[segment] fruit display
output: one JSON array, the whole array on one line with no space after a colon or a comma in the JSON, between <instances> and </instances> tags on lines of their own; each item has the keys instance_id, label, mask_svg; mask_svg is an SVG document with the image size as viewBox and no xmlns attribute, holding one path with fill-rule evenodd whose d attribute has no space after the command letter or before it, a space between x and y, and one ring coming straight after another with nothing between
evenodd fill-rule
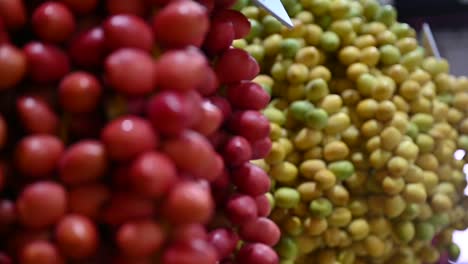
<instances>
[{"instance_id":1,"label":"fruit display","mask_svg":"<svg viewBox=\"0 0 468 264\"><path fill-rule=\"evenodd\" d=\"M426 51L418 44L415 31L407 24L398 22L395 9L390 5L382 6L375 0L284 0L283 3L296 26L290 31L267 13L245 2L238 4L237 8L250 19L252 30L245 39L235 41L234 46L245 50L258 60L262 72L253 80L271 93L272 101L263 112L271 122L272 149L267 157L253 162L268 172L273 182L271 196L274 203L270 218L280 226L283 235L275 248L282 264L297 263L343 264L362 263L437 263L442 255L449 255L452 260L457 259L461 249L451 241L454 230L464 230L468 225L468 200L464 193L466 181L463 169L468 159L468 78L451 76L447 60L426 56Z\"/></svg>"},{"instance_id":2,"label":"fruit display","mask_svg":"<svg viewBox=\"0 0 468 264\"><path fill-rule=\"evenodd\" d=\"M250 31L250 23L243 14L230 8L235 1L193 0L62 0L52 1L0 0L0 264L34 264L91 263L139 264L148 263L176 264L255 263L275 264L280 260L272 247L280 239L280 228L266 216L270 214L269 190L272 182L266 172L248 161L264 158L271 148L269 120L259 111L268 105L271 97L261 86L251 81L259 73L259 64L244 50L231 47L232 41L247 36Z\"/></svg>"}]
</instances>

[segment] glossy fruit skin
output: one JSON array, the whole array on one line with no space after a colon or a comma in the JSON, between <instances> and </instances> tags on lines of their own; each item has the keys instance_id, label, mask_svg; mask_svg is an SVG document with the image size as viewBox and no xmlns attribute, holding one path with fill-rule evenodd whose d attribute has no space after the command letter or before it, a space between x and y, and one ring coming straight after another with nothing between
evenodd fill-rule
<instances>
[{"instance_id":1,"label":"glossy fruit skin","mask_svg":"<svg viewBox=\"0 0 468 264\"><path fill-rule=\"evenodd\" d=\"M251 25L247 18L240 12L235 10L223 9L225 10L221 10L214 16L213 20L216 21L224 22L228 22L232 23L234 31L234 39L240 39L246 37L249 33L251 29ZM219 0L217 4L223 5L225 4L220 4ZM228 6L233 4L231 4L229 2ZM231 0L227 0L229 1L234 2Z\"/></svg>"},{"instance_id":2,"label":"glossy fruit skin","mask_svg":"<svg viewBox=\"0 0 468 264\"><path fill-rule=\"evenodd\" d=\"M215 70L217 74L219 81L224 84L228 84L235 83L239 82L243 80L250 80L254 78L260 71L259 66L255 59L249 55L246 51L239 49L234 48L230 48L222 53L217 62L215 66Z\"/></svg>"},{"instance_id":3,"label":"glossy fruit skin","mask_svg":"<svg viewBox=\"0 0 468 264\"><path fill-rule=\"evenodd\" d=\"M4 199L0 200L0 232L4 232L10 229L13 223L14 224L17 220L17 213L16 206L15 202L10 200L9 200Z\"/></svg>"},{"instance_id":4,"label":"glossy fruit skin","mask_svg":"<svg viewBox=\"0 0 468 264\"><path fill-rule=\"evenodd\" d=\"M108 154L111 159L118 160L128 160L135 157L139 154L154 149L158 144L159 140L158 136L152 128L149 122L139 117L134 116L126 116L116 119L110 123L102 130L101 139L105 146Z\"/></svg>"},{"instance_id":5,"label":"glossy fruit skin","mask_svg":"<svg viewBox=\"0 0 468 264\"><path fill-rule=\"evenodd\" d=\"M35 134L23 138L17 145L15 151L15 163L18 170L23 174L30 177L46 177L51 176L55 169L58 161L63 152L64 148L63 143L57 137L44 134Z\"/></svg>"},{"instance_id":6,"label":"glossy fruit skin","mask_svg":"<svg viewBox=\"0 0 468 264\"><path fill-rule=\"evenodd\" d=\"M224 145L223 155L225 162L231 166L238 166L246 162L252 158L252 148L249 142L244 138L240 136L234 136Z\"/></svg>"},{"instance_id":7,"label":"glossy fruit skin","mask_svg":"<svg viewBox=\"0 0 468 264\"><path fill-rule=\"evenodd\" d=\"M215 55L220 53L228 49L231 45L235 37L235 31L232 22L228 21L212 21L212 24L204 42L203 47L210 55Z\"/></svg>"},{"instance_id":8,"label":"glossy fruit skin","mask_svg":"<svg viewBox=\"0 0 468 264\"><path fill-rule=\"evenodd\" d=\"M270 97L266 91L258 84L253 82L241 82L241 83L234 85L229 86L228 90L227 97L233 106L239 109L250 110L259 110L263 109L267 106L270 101Z\"/></svg>"},{"instance_id":9,"label":"glossy fruit skin","mask_svg":"<svg viewBox=\"0 0 468 264\"><path fill-rule=\"evenodd\" d=\"M171 222L176 224L199 223L207 223L214 211L214 203L208 190L198 183L186 182L181 182L172 188L166 201L165 208L165 215Z\"/></svg>"},{"instance_id":10,"label":"glossy fruit skin","mask_svg":"<svg viewBox=\"0 0 468 264\"><path fill-rule=\"evenodd\" d=\"M266 193L269 189L271 185L271 182L267 174L260 168L248 162L247 162L242 165L235 168L232 172L233 181L238 188L244 193L253 196L257 196Z\"/></svg>"},{"instance_id":11,"label":"glossy fruit skin","mask_svg":"<svg viewBox=\"0 0 468 264\"><path fill-rule=\"evenodd\" d=\"M49 83L57 81L70 71L70 64L67 55L55 45L38 42L32 42L24 46L23 49L27 59L29 77L34 81L40 83Z\"/></svg>"},{"instance_id":12,"label":"glossy fruit skin","mask_svg":"<svg viewBox=\"0 0 468 264\"><path fill-rule=\"evenodd\" d=\"M4 22L7 28L13 30L17 29L25 25L27 21L27 15L25 6L22 0L2 0L0 3L0 16Z\"/></svg>"},{"instance_id":13,"label":"glossy fruit skin","mask_svg":"<svg viewBox=\"0 0 468 264\"><path fill-rule=\"evenodd\" d=\"M150 151L139 156L132 162L129 173L130 181L137 192L151 198L159 198L167 194L176 183L178 179L176 166L167 155L154 151Z\"/></svg>"},{"instance_id":14,"label":"glossy fruit skin","mask_svg":"<svg viewBox=\"0 0 468 264\"><path fill-rule=\"evenodd\" d=\"M42 40L55 43L59 43L63 42L69 38L74 31L76 26L75 21L73 15L66 5L58 2L45 2L36 8L32 16L32 21L33 28L35 32Z\"/></svg>"},{"instance_id":15,"label":"glossy fruit skin","mask_svg":"<svg viewBox=\"0 0 468 264\"><path fill-rule=\"evenodd\" d=\"M152 97L149 101L147 107L147 115L153 126L159 131L164 134L179 134L196 124L202 117L203 111L199 104L201 98L192 92L163 91Z\"/></svg>"},{"instance_id":16,"label":"glossy fruit skin","mask_svg":"<svg viewBox=\"0 0 468 264\"><path fill-rule=\"evenodd\" d=\"M166 6L153 18L153 29L155 33L155 38L164 46L176 48L185 47L191 45L198 47L202 46L203 40L209 29L209 22L208 15L204 7L195 2L189 1L173 1Z\"/></svg>"},{"instance_id":17,"label":"glossy fruit skin","mask_svg":"<svg viewBox=\"0 0 468 264\"><path fill-rule=\"evenodd\" d=\"M115 50L121 48L135 48L147 51L152 51L154 44L154 38L152 30L143 19L137 16L128 14L118 14L110 17L103 23L103 27L106 45L109 50Z\"/></svg>"},{"instance_id":18,"label":"glossy fruit skin","mask_svg":"<svg viewBox=\"0 0 468 264\"><path fill-rule=\"evenodd\" d=\"M231 222L236 225L240 225L247 222L252 221L256 219L258 215L258 210L254 199L247 195L238 195L233 197L232 197L227 201L226 206L226 212Z\"/></svg>"},{"instance_id":19,"label":"glossy fruit skin","mask_svg":"<svg viewBox=\"0 0 468 264\"><path fill-rule=\"evenodd\" d=\"M0 74L2 77L0 81L0 91L11 89L21 81L24 77L26 73L27 69L27 60L26 56L23 51L9 44L5 43L0 43Z\"/></svg>"},{"instance_id":20,"label":"glossy fruit skin","mask_svg":"<svg viewBox=\"0 0 468 264\"><path fill-rule=\"evenodd\" d=\"M222 124L223 120L223 116L221 110L215 105L208 101L204 101L201 106L203 111L201 119L194 125L193 129L206 136L210 136L218 130Z\"/></svg>"},{"instance_id":21,"label":"glossy fruit skin","mask_svg":"<svg viewBox=\"0 0 468 264\"><path fill-rule=\"evenodd\" d=\"M192 47L181 50L168 51L158 58L156 65L156 71L158 82L158 88L181 91L189 91L194 89L201 84L205 79L205 73L209 65L207 59L201 52L194 48Z\"/></svg>"},{"instance_id":22,"label":"glossy fruit skin","mask_svg":"<svg viewBox=\"0 0 468 264\"><path fill-rule=\"evenodd\" d=\"M29 96L24 96L19 98L18 98L16 103L18 115L21 123L25 130L30 133L44 134L48 134L55 135L58 131L59 123L59 119L57 115L45 101L37 97Z\"/></svg>"},{"instance_id":23,"label":"glossy fruit skin","mask_svg":"<svg viewBox=\"0 0 468 264\"><path fill-rule=\"evenodd\" d=\"M77 34L71 41L68 47L68 52L72 61L79 66L83 67L87 69L93 69L101 65L102 65L104 59L107 52L105 44L105 40L103 28L99 26L97 26Z\"/></svg>"},{"instance_id":24,"label":"glossy fruit skin","mask_svg":"<svg viewBox=\"0 0 468 264\"><path fill-rule=\"evenodd\" d=\"M155 64L151 56L147 53L135 48L123 48L115 51L108 56L105 61L105 66L106 78L110 85L117 91L124 94L136 96L139 95L145 95L154 90L156 86L155 69Z\"/></svg>"},{"instance_id":25,"label":"glossy fruit skin","mask_svg":"<svg viewBox=\"0 0 468 264\"><path fill-rule=\"evenodd\" d=\"M179 136L166 142L163 147L164 151L168 154L179 168L189 173L197 178L204 179L211 181L215 180L221 174L223 165L222 159L217 155L206 138L198 133L191 131L185 131ZM197 160L193 159L194 155L198 157Z\"/></svg>"},{"instance_id":26,"label":"glossy fruit skin","mask_svg":"<svg viewBox=\"0 0 468 264\"><path fill-rule=\"evenodd\" d=\"M20 254L20 259L19 264L43 264L47 263L54 264L64 264L65 262L64 258L60 254L58 250L52 243L45 241L33 241L26 245L22 250Z\"/></svg>"},{"instance_id":27,"label":"glossy fruit skin","mask_svg":"<svg viewBox=\"0 0 468 264\"><path fill-rule=\"evenodd\" d=\"M278 226L271 220L265 217L260 217L254 220L246 222L242 225L239 233L242 238L246 241L263 243L270 246L273 246L277 244L281 236L281 232Z\"/></svg>"},{"instance_id":28,"label":"glossy fruit skin","mask_svg":"<svg viewBox=\"0 0 468 264\"><path fill-rule=\"evenodd\" d=\"M236 234L236 233L231 230L227 229L223 229L219 228L221 229L216 229L210 232L208 240L209 240L211 244L215 247L219 257L221 259L228 257L235 251L238 241L239 243L239 238Z\"/></svg>"},{"instance_id":29,"label":"glossy fruit skin","mask_svg":"<svg viewBox=\"0 0 468 264\"><path fill-rule=\"evenodd\" d=\"M256 111L248 110L246 111L241 111L234 113L229 121L229 128L234 132L244 137L250 141L254 141L268 137L270 130L269 122L267 118L263 115Z\"/></svg>"},{"instance_id":30,"label":"glossy fruit skin","mask_svg":"<svg viewBox=\"0 0 468 264\"><path fill-rule=\"evenodd\" d=\"M238 253L236 259L238 263L253 264L277 264L279 261L278 255L271 248L264 244L258 243L254 243L252 244L248 244L244 245Z\"/></svg>"},{"instance_id":31,"label":"glossy fruit skin","mask_svg":"<svg viewBox=\"0 0 468 264\"><path fill-rule=\"evenodd\" d=\"M44 181L31 184L24 189L18 198L17 205L18 216L21 223L26 226L33 228L41 228L48 227L56 223L66 212L66 202L67 202L65 189L60 185L56 183L48 181Z\"/></svg>"},{"instance_id":32,"label":"glossy fruit skin","mask_svg":"<svg viewBox=\"0 0 468 264\"><path fill-rule=\"evenodd\" d=\"M165 239L164 231L159 224L151 220L141 220L137 221L130 221L121 226L117 232L117 243L119 247L125 255L133 257L146 257L150 256L159 250L163 244Z\"/></svg>"},{"instance_id":33,"label":"glossy fruit skin","mask_svg":"<svg viewBox=\"0 0 468 264\"><path fill-rule=\"evenodd\" d=\"M92 255L98 250L99 240L97 229L94 223L89 219L80 215L69 214L63 217L57 225L55 231L56 240L61 252L68 257L75 259L81 259L86 258Z\"/></svg>"},{"instance_id":34,"label":"glossy fruit skin","mask_svg":"<svg viewBox=\"0 0 468 264\"><path fill-rule=\"evenodd\" d=\"M60 160L58 166L58 171L60 179L66 184L71 185L77 185L92 182L97 180L105 175L108 166L107 155L104 145L98 141L88 140L84 140L79 142L78 142L71 146L65 151Z\"/></svg>"},{"instance_id":35,"label":"glossy fruit skin","mask_svg":"<svg viewBox=\"0 0 468 264\"><path fill-rule=\"evenodd\" d=\"M215 264L217 260L217 254L215 249L207 242L203 240L194 240L189 243L181 243L169 246L164 253L162 260L162 264L194 264L198 263Z\"/></svg>"},{"instance_id":36,"label":"glossy fruit skin","mask_svg":"<svg viewBox=\"0 0 468 264\"><path fill-rule=\"evenodd\" d=\"M102 87L98 79L91 74L83 71L76 71L65 76L60 83L58 92L60 104L64 110L73 113L88 113L96 110L102 95Z\"/></svg>"}]
</instances>

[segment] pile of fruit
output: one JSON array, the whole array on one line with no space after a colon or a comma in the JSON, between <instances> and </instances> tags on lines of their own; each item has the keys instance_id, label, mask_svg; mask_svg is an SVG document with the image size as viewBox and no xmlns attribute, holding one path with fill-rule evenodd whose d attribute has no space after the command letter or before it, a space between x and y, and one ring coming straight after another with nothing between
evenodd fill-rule
<instances>
[{"instance_id":1,"label":"pile of fruit","mask_svg":"<svg viewBox=\"0 0 468 264\"><path fill-rule=\"evenodd\" d=\"M451 240L454 229L464 230L468 226L467 199L463 194L466 183L463 167L466 163L468 146L468 79L464 77L457 78L449 74L449 64L444 60L428 56L415 38L415 31L406 24L397 22L393 6L380 6L376 0L282 0L293 21L295 28L289 31L270 15L253 6L236 6L251 20L252 32L243 40L235 40L234 46L246 50L260 62L261 74L253 80L272 93L272 101L264 111L271 124L272 149L267 158L253 162L268 171L273 181L272 195L275 206L270 216L282 229L282 237L276 248L282 263L344 263L436 263L443 253L456 260L460 250Z\"/></svg>"},{"instance_id":2,"label":"pile of fruit","mask_svg":"<svg viewBox=\"0 0 468 264\"><path fill-rule=\"evenodd\" d=\"M231 48L232 41L246 36L250 30L250 23L241 12L229 9L235 1L106 0L70 0L52 1L0 0L0 217L0 264L117 263L211 264L220 263L278 263L278 257L271 246L277 243L281 234L278 226L266 217L270 212L270 203L266 195L271 185L268 174L248 161L265 157L271 147L269 122L260 111L268 105L271 97L261 86L250 81L259 73L259 65L245 50Z\"/></svg>"},{"instance_id":3,"label":"pile of fruit","mask_svg":"<svg viewBox=\"0 0 468 264\"><path fill-rule=\"evenodd\" d=\"M296 26L290 30L247 0L0 0L0 264L92 264L96 263L135 264L269 264L436 263L444 254L455 260L461 251L452 241L453 232L468 227L468 199L463 194L466 182L463 170L468 158L468 78L450 76L448 62L428 56L417 43L415 30L398 21L392 6L380 6L376 0L286 0L282 1Z\"/></svg>"}]
</instances>

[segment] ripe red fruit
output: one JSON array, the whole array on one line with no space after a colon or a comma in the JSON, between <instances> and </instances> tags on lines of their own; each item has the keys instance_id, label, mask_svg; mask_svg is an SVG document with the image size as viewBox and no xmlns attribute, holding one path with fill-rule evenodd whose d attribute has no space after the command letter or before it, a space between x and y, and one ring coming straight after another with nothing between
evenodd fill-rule
<instances>
[{"instance_id":1,"label":"ripe red fruit","mask_svg":"<svg viewBox=\"0 0 468 264\"><path fill-rule=\"evenodd\" d=\"M210 55L215 55L229 48L234 40L235 34L233 23L229 21L218 21L214 20L206 37L203 47Z\"/></svg>"},{"instance_id":2,"label":"ripe red fruit","mask_svg":"<svg viewBox=\"0 0 468 264\"><path fill-rule=\"evenodd\" d=\"M122 250L125 255L133 257L144 257L151 256L159 250L163 244L165 239L165 235L163 229L159 224L152 220L140 220L138 221L131 221L126 223L119 228L116 235L116 242L120 250Z\"/></svg>"},{"instance_id":3,"label":"ripe red fruit","mask_svg":"<svg viewBox=\"0 0 468 264\"><path fill-rule=\"evenodd\" d=\"M94 223L86 217L80 215L70 214L63 217L58 223L55 229L55 237L58 246L63 254L72 259L83 259L92 256L98 249L99 238L97 229Z\"/></svg>"},{"instance_id":4,"label":"ripe red fruit","mask_svg":"<svg viewBox=\"0 0 468 264\"><path fill-rule=\"evenodd\" d=\"M202 224L194 223L190 223L192 224L179 225L175 227L171 234L171 241L178 242L189 242L196 239L207 240L208 236L205 226Z\"/></svg>"},{"instance_id":5,"label":"ripe red fruit","mask_svg":"<svg viewBox=\"0 0 468 264\"><path fill-rule=\"evenodd\" d=\"M252 80L260 71L259 65L253 57L243 50L234 48L230 48L222 53L217 62L215 66L215 70L219 80L222 84L226 84L235 83L246 80Z\"/></svg>"},{"instance_id":6,"label":"ripe red fruit","mask_svg":"<svg viewBox=\"0 0 468 264\"><path fill-rule=\"evenodd\" d=\"M0 201L0 232L2 232L6 231L10 229L12 224L14 224L17 219L17 215L15 203L12 201L4 199L3 199L1 200Z\"/></svg>"},{"instance_id":7,"label":"ripe red fruit","mask_svg":"<svg viewBox=\"0 0 468 264\"><path fill-rule=\"evenodd\" d=\"M105 146L108 154L111 159L122 161L131 159L144 152L154 149L158 144L158 136L152 128L150 123L144 119L140 118L140 117L128 115L114 120L106 125L102 130L101 139Z\"/></svg>"},{"instance_id":8,"label":"ripe red fruit","mask_svg":"<svg viewBox=\"0 0 468 264\"><path fill-rule=\"evenodd\" d=\"M51 108L47 103L39 98L35 97L28 96L24 96L17 99L16 106L19 118L22 125L28 133L56 134L58 130L59 124L59 119L55 112Z\"/></svg>"},{"instance_id":9,"label":"ripe red fruit","mask_svg":"<svg viewBox=\"0 0 468 264\"><path fill-rule=\"evenodd\" d=\"M102 93L102 88L98 80L92 74L85 72L78 71L69 74L63 78L60 83L58 93L61 106L67 111L74 113L84 113L91 112L96 109L97 106Z\"/></svg>"},{"instance_id":10,"label":"ripe red fruit","mask_svg":"<svg viewBox=\"0 0 468 264\"><path fill-rule=\"evenodd\" d=\"M235 34L233 38L238 39L242 38L246 36L250 33L251 25L246 16L245 16L240 12L235 10L229 9L226 9L218 11L212 21L228 22L232 22L234 31ZM229 5L236 1L230 0L222 0L225 2L231 2L225 4ZM218 4L219 0L217 3Z\"/></svg>"},{"instance_id":11,"label":"ripe red fruit","mask_svg":"<svg viewBox=\"0 0 468 264\"><path fill-rule=\"evenodd\" d=\"M279 258L275 251L270 247L264 244L260 243L253 243L251 244L246 244L242 247L238 253L236 258L237 262L235 263L250 264L279 264Z\"/></svg>"},{"instance_id":12,"label":"ripe red fruit","mask_svg":"<svg viewBox=\"0 0 468 264\"><path fill-rule=\"evenodd\" d=\"M215 180L222 172L224 166L216 153L207 139L198 133L191 131L185 131L178 137L167 140L163 147L164 151L170 156L177 166L180 169L198 178L205 179L211 181Z\"/></svg>"},{"instance_id":13,"label":"ripe red fruit","mask_svg":"<svg viewBox=\"0 0 468 264\"><path fill-rule=\"evenodd\" d=\"M9 44L0 44L0 76L2 76L0 79L0 91L13 88L16 85L22 80L26 73L27 69L27 60L25 55L23 51Z\"/></svg>"},{"instance_id":14,"label":"ripe red fruit","mask_svg":"<svg viewBox=\"0 0 468 264\"><path fill-rule=\"evenodd\" d=\"M201 106L201 99L195 92L185 93L174 91L164 91L159 93L150 99L147 106L147 115L153 126L159 131L164 134L177 134L188 128L189 128L198 122L203 114Z\"/></svg>"},{"instance_id":15,"label":"ripe red fruit","mask_svg":"<svg viewBox=\"0 0 468 264\"><path fill-rule=\"evenodd\" d=\"M217 78L216 74L212 68L210 67L206 67L205 70L204 75L204 79L201 84L198 85L196 89L201 95L206 96L213 95L218 90L219 86L219 82Z\"/></svg>"},{"instance_id":16,"label":"ripe red fruit","mask_svg":"<svg viewBox=\"0 0 468 264\"><path fill-rule=\"evenodd\" d=\"M44 41L52 42L56 43L60 43L68 39L75 30L75 20L71 12L66 5L58 2L54 2L50 1L42 4L35 9L32 15L32 25L35 33Z\"/></svg>"},{"instance_id":17,"label":"ripe red fruit","mask_svg":"<svg viewBox=\"0 0 468 264\"><path fill-rule=\"evenodd\" d=\"M250 81L242 82L241 83L229 86L227 92L227 97L231 104L236 108L246 110L261 110L265 108L268 104L270 100L269 94L258 84Z\"/></svg>"},{"instance_id":18,"label":"ripe red fruit","mask_svg":"<svg viewBox=\"0 0 468 264\"><path fill-rule=\"evenodd\" d=\"M32 228L44 228L54 224L65 214L67 203L66 191L62 186L56 183L48 181L41 181L29 185L25 187L18 198L16 203L17 207L18 217L21 223L26 226Z\"/></svg>"},{"instance_id":19,"label":"ripe red fruit","mask_svg":"<svg viewBox=\"0 0 468 264\"><path fill-rule=\"evenodd\" d=\"M118 14L128 14L142 16L146 13L147 9L143 0L107 0L106 2L106 6L108 13L113 15Z\"/></svg>"},{"instance_id":20,"label":"ripe red fruit","mask_svg":"<svg viewBox=\"0 0 468 264\"><path fill-rule=\"evenodd\" d=\"M265 138L253 141L251 144L252 148L252 159L258 159L265 158L269 153L272 147L272 143L270 138L269 137L265 137Z\"/></svg>"},{"instance_id":21,"label":"ripe red fruit","mask_svg":"<svg viewBox=\"0 0 468 264\"><path fill-rule=\"evenodd\" d=\"M269 136L270 130L270 125L268 119L261 113L257 111L248 110L234 113L229 121L229 127L233 132L238 134L244 137L250 141L255 141Z\"/></svg>"},{"instance_id":22,"label":"ripe red fruit","mask_svg":"<svg viewBox=\"0 0 468 264\"><path fill-rule=\"evenodd\" d=\"M69 212L85 216L91 219L96 220L105 204L110 198L110 192L109 188L103 185L99 184L92 184L90 185L84 185L73 188L68 192L68 204Z\"/></svg>"},{"instance_id":23,"label":"ripe red fruit","mask_svg":"<svg viewBox=\"0 0 468 264\"><path fill-rule=\"evenodd\" d=\"M218 130L222 123L223 119L223 115L220 109L209 101L204 101L201 106L203 111L201 119L194 125L193 129L206 136L211 135Z\"/></svg>"},{"instance_id":24,"label":"ripe red fruit","mask_svg":"<svg viewBox=\"0 0 468 264\"><path fill-rule=\"evenodd\" d=\"M215 248L218 254L219 259L223 259L231 255L236 248L237 244L238 244L239 238L236 233L231 230L227 229L223 229L219 228L210 232L208 240Z\"/></svg>"},{"instance_id":25,"label":"ripe red fruit","mask_svg":"<svg viewBox=\"0 0 468 264\"><path fill-rule=\"evenodd\" d=\"M230 104L227 100L226 98L219 96L213 96L215 97L211 97L209 100L221 110L223 114L223 120L226 121L231 116L232 112L232 108Z\"/></svg>"},{"instance_id":26,"label":"ripe red fruit","mask_svg":"<svg viewBox=\"0 0 468 264\"><path fill-rule=\"evenodd\" d=\"M25 25L27 21L27 16L26 9L23 3L23 0L0 0L0 18L4 21L7 28L10 29L17 29Z\"/></svg>"},{"instance_id":27,"label":"ripe red fruit","mask_svg":"<svg viewBox=\"0 0 468 264\"><path fill-rule=\"evenodd\" d=\"M93 68L101 65L106 55L106 51L104 33L103 29L100 27L94 27L90 29L78 34L71 41L68 52L72 60L76 65L87 68Z\"/></svg>"},{"instance_id":28,"label":"ripe red fruit","mask_svg":"<svg viewBox=\"0 0 468 264\"><path fill-rule=\"evenodd\" d=\"M197 239L199 240L194 240L189 243L177 243L169 246L164 253L163 256L162 264L214 264L218 262L217 253L214 247L207 242L208 241Z\"/></svg>"},{"instance_id":29,"label":"ripe red fruit","mask_svg":"<svg viewBox=\"0 0 468 264\"><path fill-rule=\"evenodd\" d=\"M65 262L64 258L60 254L57 248L52 243L45 241L32 241L26 245L21 251L19 258L19 264L37 264L41 263L56 264L64 264Z\"/></svg>"},{"instance_id":30,"label":"ripe red fruit","mask_svg":"<svg viewBox=\"0 0 468 264\"><path fill-rule=\"evenodd\" d=\"M271 220L265 217L261 217L254 220L246 222L242 224L239 233L242 239L249 242L257 242L265 244L271 246L273 246L277 244L281 236L281 232L278 226Z\"/></svg>"},{"instance_id":31,"label":"ripe red fruit","mask_svg":"<svg viewBox=\"0 0 468 264\"><path fill-rule=\"evenodd\" d=\"M249 195L254 197L265 193L269 191L271 184L270 178L263 169L254 165L249 162L247 162L242 165L233 169L232 172L232 176L234 184L238 187L241 192Z\"/></svg>"},{"instance_id":32,"label":"ripe red fruit","mask_svg":"<svg viewBox=\"0 0 468 264\"><path fill-rule=\"evenodd\" d=\"M269 200L266 195L260 195L255 198L256 203L258 211L258 215L261 217L265 217L269 216L270 213L272 208Z\"/></svg>"},{"instance_id":33,"label":"ripe red fruit","mask_svg":"<svg viewBox=\"0 0 468 264\"><path fill-rule=\"evenodd\" d=\"M171 223L178 224L201 223L207 223L214 212L214 204L209 190L198 183L187 181L189 182L182 182L173 187L170 192L164 205L164 211L167 218Z\"/></svg>"},{"instance_id":34,"label":"ripe red fruit","mask_svg":"<svg viewBox=\"0 0 468 264\"><path fill-rule=\"evenodd\" d=\"M110 54L105 61L105 68L106 78L110 85L117 91L129 95L145 95L151 92L156 87L155 68L155 64L151 56L147 53L141 50L133 48L122 48Z\"/></svg>"},{"instance_id":35,"label":"ripe red fruit","mask_svg":"<svg viewBox=\"0 0 468 264\"><path fill-rule=\"evenodd\" d=\"M249 142L245 138L238 136L234 136L228 141L224 147L223 155L225 162L231 166L238 166L250 160L252 156L252 149Z\"/></svg>"},{"instance_id":36,"label":"ripe red fruit","mask_svg":"<svg viewBox=\"0 0 468 264\"><path fill-rule=\"evenodd\" d=\"M198 47L200 47L209 29L209 22L208 13L204 7L197 3L192 1L172 1L160 11L156 15L153 20L153 28L156 40L164 46L174 48L178 48L192 45Z\"/></svg>"},{"instance_id":37,"label":"ripe red fruit","mask_svg":"<svg viewBox=\"0 0 468 264\"><path fill-rule=\"evenodd\" d=\"M64 153L59 161L58 170L60 179L66 184L73 185L81 184L95 181L105 174L107 167L107 156L104 145L98 141L90 140L83 140L71 145Z\"/></svg>"},{"instance_id":38,"label":"ripe red fruit","mask_svg":"<svg viewBox=\"0 0 468 264\"><path fill-rule=\"evenodd\" d=\"M208 66L208 63L204 55L193 47L182 50L177 50L165 52L162 56L158 58L156 70L158 81L158 86L163 89L170 89L182 91L186 91L194 89L200 85L205 79L205 73Z\"/></svg>"},{"instance_id":39,"label":"ripe red fruit","mask_svg":"<svg viewBox=\"0 0 468 264\"><path fill-rule=\"evenodd\" d=\"M240 225L246 222L251 221L257 218L258 212L255 200L251 197L247 195L237 195L232 197L227 201L226 206L226 212L230 221L236 225Z\"/></svg>"},{"instance_id":40,"label":"ripe red fruit","mask_svg":"<svg viewBox=\"0 0 468 264\"><path fill-rule=\"evenodd\" d=\"M70 71L70 64L67 55L58 47L50 44L46 44L39 42L31 42L22 48L27 58L28 69L29 75L32 80L39 83L48 83L57 81Z\"/></svg>"},{"instance_id":41,"label":"ripe red fruit","mask_svg":"<svg viewBox=\"0 0 468 264\"><path fill-rule=\"evenodd\" d=\"M110 50L115 50L121 48L132 48L141 49L147 51L152 51L154 44L154 39L152 30L148 24L141 18L137 16L128 14L117 14L119 15L114 15L109 18L103 23L103 27L106 45Z\"/></svg>"},{"instance_id":42,"label":"ripe red fruit","mask_svg":"<svg viewBox=\"0 0 468 264\"><path fill-rule=\"evenodd\" d=\"M51 174L55 169L59 159L63 153L64 147L62 142L57 137L43 134L37 134L25 137L18 143L15 149L15 160L16 168L24 175L32 177L40 177L51 176Z\"/></svg>"},{"instance_id":43,"label":"ripe red fruit","mask_svg":"<svg viewBox=\"0 0 468 264\"><path fill-rule=\"evenodd\" d=\"M130 170L130 180L134 188L138 193L151 198L160 198L168 192L178 180L176 167L175 166L170 158L163 154L155 151L151 151L143 154L138 157L132 162Z\"/></svg>"}]
</instances>

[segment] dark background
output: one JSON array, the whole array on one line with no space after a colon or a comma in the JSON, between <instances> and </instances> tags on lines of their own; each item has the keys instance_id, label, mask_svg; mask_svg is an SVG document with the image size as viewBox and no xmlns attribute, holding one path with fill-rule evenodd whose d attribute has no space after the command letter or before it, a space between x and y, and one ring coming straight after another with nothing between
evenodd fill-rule
<instances>
[{"instance_id":1,"label":"dark background","mask_svg":"<svg viewBox=\"0 0 468 264\"><path fill-rule=\"evenodd\" d=\"M435 40L442 57L445 57L451 63L451 72L456 75L468 75L468 1L456 0L394 0L393 3L398 11L400 21L409 23L412 26L419 32L423 23L428 23L432 29Z\"/></svg>"}]
</instances>

